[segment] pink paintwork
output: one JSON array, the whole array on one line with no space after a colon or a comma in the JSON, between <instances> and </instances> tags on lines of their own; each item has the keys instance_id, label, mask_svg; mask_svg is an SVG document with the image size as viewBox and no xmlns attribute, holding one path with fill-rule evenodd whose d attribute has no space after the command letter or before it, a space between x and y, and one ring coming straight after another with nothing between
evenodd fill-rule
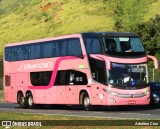
<instances>
[{"instance_id":1,"label":"pink paintwork","mask_svg":"<svg viewBox=\"0 0 160 129\"><path fill-rule=\"evenodd\" d=\"M80 93L82 90L87 92L90 98L90 103L93 105L136 105L134 104L140 105L144 105L149 104L149 99L150 95L148 94L143 97L139 98L121 98L111 94L108 94L107 91L110 91L119 94L130 94L128 95L143 94L150 91L149 87L144 89L132 90L125 90L121 89L113 88L112 89L110 85L106 86L100 83L93 80L88 59L87 55L81 34L76 34L74 35L70 35L52 38L30 41L7 45L5 46L14 46L23 44L27 44L40 42L60 39L69 38L79 38L81 43L83 58L80 58L72 56L61 57L30 60L12 62L8 62L4 60L4 77L8 74L11 78L11 85L6 87L5 82L5 77L4 80L4 90L5 100L11 102L17 102L17 95L18 91L22 91L24 95L28 91L32 92L35 104L76 104L76 105L80 104ZM88 83L87 85L74 85L53 86L57 75L57 70L66 70L69 69L80 71L87 75ZM107 70L111 70L111 62L124 63L130 63L135 64L147 62L147 57L136 58L130 59L111 57L105 55L99 54L91 54L90 56L96 59L105 61ZM48 86L32 86L30 76L30 72L37 72L39 71L53 71L50 82ZM85 66L84 68L78 67L81 65ZM158 64L154 65L157 67ZM112 102L115 100L117 102Z\"/></svg>"},{"instance_id":2,"label":"pink paintwork","mask_svg":"<svg viewBox=\"0 0 160 129\"><path fill-rule=\"evenodd\" d=\"M50 82L48 86L35 86L37 87L30 86L27 88L32 89L47 89L51 88L54 84L56 78L57 72L59 69L60 71L59 67L61 62L65 60L70 60L70 61L74 59L79 59L77 57L67 56L66 57L58 58L55 62L55 64L53 69L54 73L53 71L52 76ZM63 67L64 69L66 68L64 67Z\"/></svg>"}]
</instances>

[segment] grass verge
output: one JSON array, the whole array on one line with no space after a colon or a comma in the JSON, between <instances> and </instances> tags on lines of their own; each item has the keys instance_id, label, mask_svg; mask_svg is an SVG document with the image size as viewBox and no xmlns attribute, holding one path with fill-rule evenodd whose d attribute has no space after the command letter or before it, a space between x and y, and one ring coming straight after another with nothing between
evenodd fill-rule
<instances>
[{"instance_id":1,"label":"grass verge","mask_svg":"<svg viewBox=\"0 0 160 129\"><path fill-rule=\"evenodd\" d=\"M0 90L3 90L3 77L0 77Z\"/></svg>"},{"instance_id":2,"label":"grass verge","mask_svg":"<svg viewBox=\"0 0 160 129\"><path fill-rule=\"evenodd\" d=\"M0 90L0 102L4 102L4 94L3 90Z\"/></svg>"},{"instance_id":3,"label":"grass verge","mask_svg":"<svg viewBox=\"0 0 160 129\"><path fill-rule=\"evenodd\" d=\"M42 124L42 126L34 127L23 127L26 128L37 128L44 129L44 128L48 129L52 128L61 129L61 128L68 129L83 129L81 128L89 129L93 128L94 129L104 129L108 128L121 129L149 129L153 128L153 127L149 126L111 126L103 126L101 125L105 123L103 122L107 122L110 121L112 125L117 122L124 122L122 123L132 122L132 120L119 120L103 118L84 117L66 116L47 115L35 114L30 114L14 113L0 112L0 121L3 120L12 121L18 122L19 121L23 122L22 121L27 123L28 126L28 122L34 121L41 122ZM52 124L52 126L43 126L44 123L49 125ZM158 129L158 126L155 126L154 125L154 129ZM75 126L75 123L76 125L78 121L79 122L78 126ZM86 122L89 122L93 124L91 125L90 125L87 123ZM87 125L88 126L83 125L83 123L86 123ZM68 121L70 122L72 122L67 125ZM11 127L13 128L17 128L17 126L15 127ZM55 122L59 122L59 123L55 123ZM95 123L94 125L93 123L94 121ZM138 119L137 122L139 121ZM97 123L98 120L98 125ZM58 124L60 123L60 125ZM57 125L59 126L56 126Z\"/></svg>"}]
</instances>

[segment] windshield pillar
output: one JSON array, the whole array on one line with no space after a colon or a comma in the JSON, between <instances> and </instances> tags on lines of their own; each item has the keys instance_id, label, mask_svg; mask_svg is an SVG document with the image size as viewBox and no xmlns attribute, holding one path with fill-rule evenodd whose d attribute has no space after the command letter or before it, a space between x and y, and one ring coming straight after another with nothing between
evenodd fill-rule
<instances>
[{"instance_id":1,"label":"windshield pillar","mask_svg":"<svg viewBox=\"0 0 160 129\"><path fill-rule=\"evenodd\" d=\"M103 60L106 64L106 69L109 70L111 69L111 63L108 57L104 55L98 54L90 54L90 57L100 60Z\"/></svg>"}]
</instances>

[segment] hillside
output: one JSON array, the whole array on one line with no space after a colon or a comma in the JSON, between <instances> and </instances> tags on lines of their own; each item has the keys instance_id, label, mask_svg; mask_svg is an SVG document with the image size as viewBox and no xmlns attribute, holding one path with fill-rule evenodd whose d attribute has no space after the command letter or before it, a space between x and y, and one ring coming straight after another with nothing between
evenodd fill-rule
<instances>
[{"instance_id":1,"label":"hillside","mask_svg":"<svg viewBox=\"0 0 160 129\"><path fill-rule=\"evenodd\" d=\"M93 31L116 31L117 29L118 22L121 21L121 25L123 28L119 31L129 31L129 24L132 23L132 27L138 23L147 21L151 18L154 18L157 13L160 13L160 0L148 0L146 3L146 0L142 0L135 4L139 0L130 0L122 2L115 0L44 0L25 0L25 2L22 0L0 0L1 7L0 8L0 55L2 55L4 44L21 41L37 39L47 37L51 37L59 35L63 35L80 32ZM132 19L136 19L134 23ZM120 12L123 11L123 13ZM135 12L138 11L138 13Z\"/></svg>"},{"instance_id":2,"label":"hillside","mask_svg":"<svg viewBox=\"0 0 160 129\"><path fill-rule=\"evenodd\" d=\"M107 17L107 15L105 12L105 6L103 2L89 3L89 6L85 3L78 1L70 0L63 2L65 1L55 0L46 0L45 2L41 2L38 0L33 0L35 1L31 1L28 3L21 3L12 13L8 14L4 14L1 16L0 23L1 27L0 32L0 40L1 44L0 48L0 52L2 55L2 49L4 44L12 42L16 42L21 41L41 38L67 34L80 32L87 31L104 31L109 30L113 31L114 21L115 20L111 17Z\"/></svg>"}]
</instances>

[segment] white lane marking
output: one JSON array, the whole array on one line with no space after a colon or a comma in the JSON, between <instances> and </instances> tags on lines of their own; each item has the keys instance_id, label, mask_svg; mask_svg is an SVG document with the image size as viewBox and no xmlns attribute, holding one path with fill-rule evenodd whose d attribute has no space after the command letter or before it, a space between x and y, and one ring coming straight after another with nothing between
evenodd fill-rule
<instances>
[{"instance_id":1,"label":"white lane marking","mask_svg":"<svg viewBox=\"0 0 160 129\"><path fill-rule=\"evenodd\" d=\"M119 114L123 114L126 115L124 114L129 115L152 115L150 114L146 114L134 113L121 113Z\"/></svg>"},{"instance_id":2,"label":"white lane marking","mask_svg":"<svg viewBox=\"0 0 160 129\"><path fill-rule=\"evenodd\" d=\"M136 119L134 118L123 118L115 117L107 116L109 117L105 117L101 116L103 117L99 116L88 116L78 115L74 115L60 114L52 114L38 113L22 113L25 114L38 114L42 115L55 116L68 116L73 117L71 116L76 117L80 117L84 118L82 117L87 118L101 118L108 119L106 118L115 119ZM18 113L19 113L19 112L18 111Z\"/></svg>"}]
</instances>

